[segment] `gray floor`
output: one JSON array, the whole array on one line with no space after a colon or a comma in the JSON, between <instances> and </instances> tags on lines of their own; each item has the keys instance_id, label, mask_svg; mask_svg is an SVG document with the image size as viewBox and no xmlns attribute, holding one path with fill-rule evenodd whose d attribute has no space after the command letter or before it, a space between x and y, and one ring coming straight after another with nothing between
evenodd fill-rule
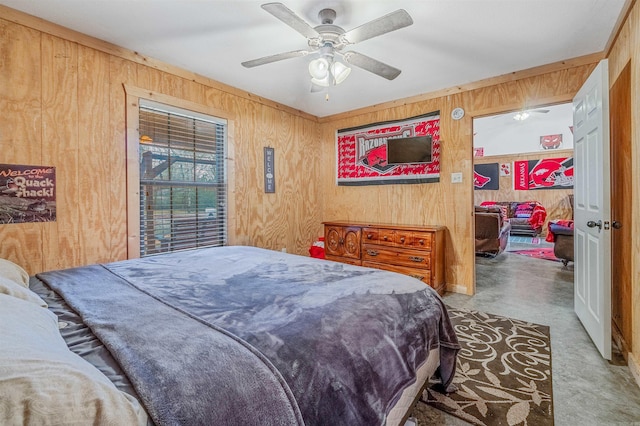
<instances>
[{"instance_id":1,"label":"gray floor","mask_svg":"<svg viewBox=\"0 0 640 426\"><path fill-rule=\"evenodd\" d=\"M627 366L621 365L619 353L613 362L605 361L596 349L573 311L573 263L564 268L562 263L532 258L506 252L494 258L476 258L476 295L472 297L451 293L445 295L445 301L449 306L479 310L550 326L551 339L554 417L556 425L640 425L640 388L632 376ZM429 407L426 414L431 424L452 425L466 425L467 423ZM512 244L508 249L533 248L528 244Z\"/></svg>"}]
</instances>

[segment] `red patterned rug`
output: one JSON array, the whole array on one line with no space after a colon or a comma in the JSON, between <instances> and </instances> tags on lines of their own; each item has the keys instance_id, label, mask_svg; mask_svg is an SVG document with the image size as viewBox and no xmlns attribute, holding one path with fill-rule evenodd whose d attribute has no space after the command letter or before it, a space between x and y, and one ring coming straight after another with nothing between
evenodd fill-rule
<instances>
[{"instance_id":1,"label":"red patterned rug","mask_svg":"<svg viewBox=\"0 0 640 426\"><path fill-rule=\"evenodd\" d=\"M560 262L562 260L557 258L554 254L553 247L545 247L543 248L538 248L522 250L508 251L511 253L523 255L535 258L556 261Z\"/></svg>"}]
</instances>

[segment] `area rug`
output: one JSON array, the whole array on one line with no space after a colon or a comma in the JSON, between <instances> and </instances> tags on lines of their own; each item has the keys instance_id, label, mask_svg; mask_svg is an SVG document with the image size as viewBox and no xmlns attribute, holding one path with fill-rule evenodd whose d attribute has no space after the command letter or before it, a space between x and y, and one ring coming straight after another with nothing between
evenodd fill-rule
<instances>
[{"instance_id":1,"label":"area rug","mask_svg":"<svg viewBox=\"0 0 640 426\"><path fill-rule=\"evenodd\" d=\"M537 245L541 243L541 239L537 237L519 236L509 236L509 242L523 244L533 244Z\"/></svg>"},{"instance_id":2,"label":"area rug","mask_svg":"<svg viewBox=\"0 0 640 426\"><path fill-rule=\"evenodd\" d=\"M539 248L520 250L508 251L511 253L528 256L533 258L549 260L560 262L561 260L556 257L554 253L554 247L539 247Z\"/></svg>"},{"instance_id":3,"label":"area rug","mask_svg":"<svg viewBox=\"0 0 640 426\"><path fill-rule=\"evenodd\" d=\"M450 394L441 393L441 388L434 382L424 392L417 404L427 404L475 425L531 425L542 426L553 425L551 361L549 327L509 318L476 311L448 308L451 319L462 348L459 354L454 382L459 390ZM411 415L417 419L419 425L428 424L420 407L416 406Z\"/></svg>"}]
</instances>

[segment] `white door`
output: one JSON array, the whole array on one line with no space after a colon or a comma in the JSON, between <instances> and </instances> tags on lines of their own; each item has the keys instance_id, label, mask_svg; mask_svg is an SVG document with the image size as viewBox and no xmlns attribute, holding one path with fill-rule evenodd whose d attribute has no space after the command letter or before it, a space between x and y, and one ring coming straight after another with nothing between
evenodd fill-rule
<instances>
[{"instance_id":1,"label":"white door","mask_svg":"<svg viewBox=\"0 0 640 426\"><path fill-rule=\"evenodd\" d=\"M611 245L610 216L610 170L609 147L609 106L608 61L603 59L598 65L573 100L574 122L574 169L575 175L574 198L574 245L575 267L574 310L596 346L604 358L611 359L611 269L610 249Z\"/></svg>"}]
</instances>

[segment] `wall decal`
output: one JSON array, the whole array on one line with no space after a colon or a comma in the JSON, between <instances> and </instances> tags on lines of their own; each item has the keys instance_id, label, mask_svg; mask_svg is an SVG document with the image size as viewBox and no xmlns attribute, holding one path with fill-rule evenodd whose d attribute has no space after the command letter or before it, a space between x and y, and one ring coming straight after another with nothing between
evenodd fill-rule
<instances>
[{"instance_id":1,"label":"wall decal","mask_svg":"<svg viewBox=\"0 0 640 426\"><path fill-rule=\"evenodd\" d=\"M499 190L499 172L498 163L489 163L487 164L474 164L474 190Z\"/></svg>"},{"instance_id":2,"label":"wall decal","mask_svg":"<svg viewBox=\"0 0 640 426\"><path fill-rule=\"evenodd\" d=\"M0 164L0 224L56 221L56 187L55 168L47 166L20 165Z\"/></svg>"},{"instance_id":3,"label":"wall decal","mask_svg":"<svg viewBox=\"0 0 640 426\"><path fill-rule=\"evenodd\" d=\"M574 178L573 157L566 157L562 158L549 158L537 160L514 161L514 190L559 189L565 189L572 188L574 184Z\"/></svg>"},{"instance_id":4,"label":"wall decal","mask_svg":"<svg viewBox=\"0 0 640 426\"><path fill-rule=\"evenodd\" d=\"M510 176L511 174L511 163L501 163L500 166L500 176Z\"/></svg>"},{"instance_id":5,"label":"wall decal","mask_svg":"<svg viewBox=\"0 0 640 426\"><path fill-rule=\"evenodd\" d=\"M553 135L540 136L540 147L546 150L549 149L557 149L561 146L562 142L562 134L556 134Z\"/></svg>"}]
</instances>

